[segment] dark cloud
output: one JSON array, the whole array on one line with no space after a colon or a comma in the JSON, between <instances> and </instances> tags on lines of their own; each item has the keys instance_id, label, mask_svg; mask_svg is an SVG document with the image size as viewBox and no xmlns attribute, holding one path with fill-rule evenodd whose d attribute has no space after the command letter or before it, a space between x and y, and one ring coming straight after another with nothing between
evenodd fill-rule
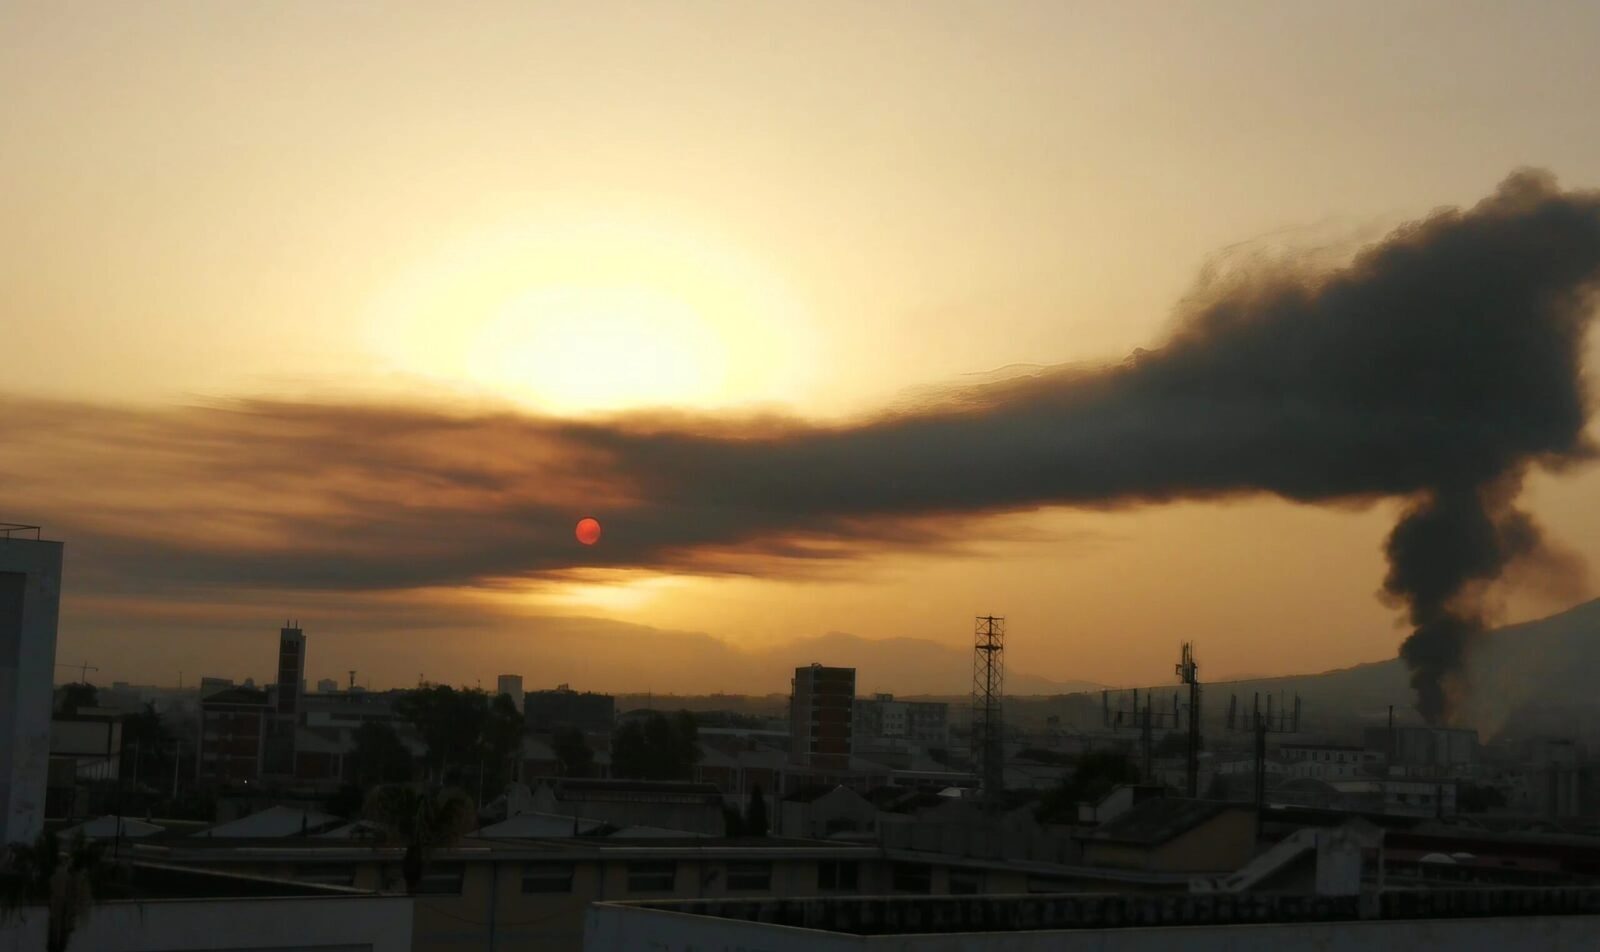
<instances>
[{"instance_id":1,"label":"dark cloud","mask_svg":"<svg viewBox=\"0 0 1600 952\"><path fill-rule=\"evenodd\" d=\"M1600 266L1600 195L1560 191L1545 174L1521 171L1470 211L1446 211L1399 229L1333 271L1269 264L1209 279L1188 302L1169 341L1115 366L1058 368L956 391L918 408L828 428L790 420L624 419L597 423L419 408L253 402L147 413L12 402L0 438L19 449L0 463L30 513L68 530L98 584L399 588L554 575L599 565L693 571L769 571L873 548L953 544L953 519L1049 505L1104 507L1258 492L1311 503L1397 496L1410 503L1388 544L1388 592L1405 603L1417 630L1404 649L1427 717L1448 718L1448 679L1483 620L1476 594L1511 562L1539 548L1538 528L1513 506L1520 478L1530 465L1559 465L1588 455L1581 354ZM606 522L605 544L588 550L571 542L572 523L589 513Z\"/></svg>"}]
</instances>

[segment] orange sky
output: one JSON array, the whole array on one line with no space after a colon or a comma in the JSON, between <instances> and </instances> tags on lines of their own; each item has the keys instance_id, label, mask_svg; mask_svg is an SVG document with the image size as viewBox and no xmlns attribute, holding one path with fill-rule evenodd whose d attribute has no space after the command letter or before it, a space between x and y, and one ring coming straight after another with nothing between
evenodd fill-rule
<instances>
[{"instance_id":1,"label":"orange sky","mask_svg":"<svg viewBox=\"0 0 1600 952\"><path fill-rule=\"evenodd\" d=\"M1312 670L1393 656L1398 614L1378 601L1384 540L1400 503L1321 509L1262 497L1112 511L1042 510L976 519L937 545L854 543L860 554L808 569L708 575L677 571L516 582L429 577L427 539L407 585L379 593L255 580L127 587L92 572L96 549L179 532L247 540L274 531L240 515L236 493L275 499L285 483L269 472L247 490L190 466L205 435L158 422L178 408L256 398L527 411L567 418L662 407L715 415L772 411L825 420L851 419L1007 365L1113 361L1160 342L1201 267L1233 243L1352 246L1438 206L1474 203L1519 164L1550 168L1568 187L1600 186L1600 133L1587 76L1600 14L1593 5L1236 3L1180 10L1168 4L760 3L482 3L444 9L434 4L13 4L0 11L0 396L60 417L82 471L29 482L27 445L0 467L0 520L96 526L97 536L58 533L84 574L68 580L60 654L90 657L108 677L171 681L178 670L242 677L270 671L271 629L291 614L309 628L313 678L359 667L380 683L523 672L532 685L564 679L573 617L708 635L750 652L831 631L967 645L974 613L1009 616L1011 665L1044 677L1127 683L1167 680L1179 640L1194 639L1212 676ZM1533 478L1529 503L1559 542L1600 559L1600 471ZM1507 617L1541 615L1588 592L1509 593ZM630 672L580 671L605 688L648 687L649 673ZM582 485L583 460L517 459ZM446 490L396 477L415 506ZM571 503L602 515L614 485ZM780 671L765 684L698 684L728 690L782 689ZM465 451L433 433L437 458Z\"/></svg>"}]
</instances>

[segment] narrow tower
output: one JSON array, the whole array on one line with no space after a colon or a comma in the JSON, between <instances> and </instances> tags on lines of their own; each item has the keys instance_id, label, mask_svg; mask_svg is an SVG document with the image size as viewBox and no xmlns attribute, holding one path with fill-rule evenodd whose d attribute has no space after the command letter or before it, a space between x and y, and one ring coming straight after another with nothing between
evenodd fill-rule
<instances>
[{"instance_id":1,"label":"narrow tower","mask_svg":"<svg viewBox=\"0 0 1600 952\"><path fill-rule=\"evenodd\" d=\"M997 802L1004 785L1004 740L1002 716L1005 621L1003 617L978 616L976 620L973 665L973 707L971 743L984 798L992 804Z\"/></svg>"}]
</instances>

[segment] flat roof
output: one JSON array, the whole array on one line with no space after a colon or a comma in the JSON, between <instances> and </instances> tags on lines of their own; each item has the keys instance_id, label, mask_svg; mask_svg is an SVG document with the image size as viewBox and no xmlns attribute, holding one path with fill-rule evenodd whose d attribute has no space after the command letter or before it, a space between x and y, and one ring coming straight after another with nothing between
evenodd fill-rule
<instances>
[{"instance_id":1,"label":"flat roof","mask_svg":"<svg viewBox=\"0 0 1600 952\"><path fill-rule=\"evenodd\" d=\"M1369 897L1300 895L1271 893L1211 894L1070 893L1018 895L918 896L598 902L597 907L646 910L855 935L899 935L1086 930L1350 921L1570 915L1600 915L1600 888L1507 888L1485 889L1386 889ZM1363 900L1377 900L1363 916Z\"/></svg>"}]
</instances>

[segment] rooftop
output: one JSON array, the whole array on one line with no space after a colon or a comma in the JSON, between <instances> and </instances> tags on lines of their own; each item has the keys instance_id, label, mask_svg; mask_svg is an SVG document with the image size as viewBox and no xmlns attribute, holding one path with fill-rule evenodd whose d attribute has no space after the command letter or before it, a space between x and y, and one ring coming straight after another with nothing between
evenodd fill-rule
<instances>
[{"instance_id":1,"label":"rooftop","mask_svg":"<svg viewBox=\"0 0 1600 952\"><path fill-rule=\"evenodd\" d=\"M762 899L623 902L595 903L598 908L655 911L856 935L1011 932L1047 930L1095 930L1132 927L1190 926L1330 922L1366 919L1393 920L1600 914L1600 888L1508 888L1459 890L1389 890L1363 897L1278 894L1205 895L1099 894L1009 895L930 897L850 897L786 900Z\"/></svg>"},{"instance_id":2,"label":"rooftop","mask_svg":"<svg viewBox=\"0 0 1600 952\"><path fill-rule=\"evenodd\" d=\"M1082 837L1087 840L1154 846L1164 843L1229 810L1249 810L1248 805L1228 801L1162 797L1143 801Z\"/></svg>"}]
</instances>

